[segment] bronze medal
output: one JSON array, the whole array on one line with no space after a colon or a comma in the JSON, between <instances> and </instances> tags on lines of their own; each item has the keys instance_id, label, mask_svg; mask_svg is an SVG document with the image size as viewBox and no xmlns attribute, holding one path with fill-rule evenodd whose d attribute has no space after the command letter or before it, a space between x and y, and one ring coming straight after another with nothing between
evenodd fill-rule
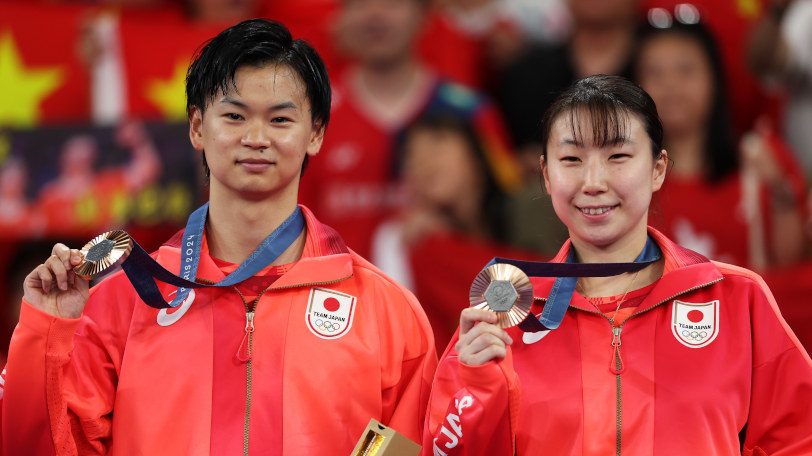
<instances>
[{"instance_id":1,"label":"bronze medal","mask_svg":"<svg viewBox=\"0 0 812 456\"><path fill-rule=\"evenodd\" d=\"M504 263L499 263L490 266L479 273L475 278L469 291L469 302L472 307L496 312L498 319L496 325L502 328L508 328L519 324L529 315L533 299L533 288L528 276L518 267Z\"/></svg>"},{"instance_id":2,"label":"bronze medal","mask_svg":"<svg viewBox=\"0 0 812 456\"><path fill-rule=\"evenodd\" d=\"M83 260L81 264L73 268L74 272L80 277L86 280L89 280L100 277L112 271L126 259L132 250L133 242L131 238L125 231L119 230L107 232L98 236L86 244L80 251L83 256Z\"/></svg>"}]
</instances>

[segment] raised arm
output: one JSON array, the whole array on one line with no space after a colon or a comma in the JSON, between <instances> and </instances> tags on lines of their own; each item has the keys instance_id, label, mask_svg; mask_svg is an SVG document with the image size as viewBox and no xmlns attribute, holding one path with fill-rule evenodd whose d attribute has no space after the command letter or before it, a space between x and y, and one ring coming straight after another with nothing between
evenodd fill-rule
<instances>
[{"instance_id":1,"label":"raised arm","mask_svg":"<svg viewBox=\"0 0 812 456\"><path fill-rule=\"evenodd\" d=\"M78 252L58 243L48 259L32 271L24 280L24 299L19 323L11 339L8 361L4 375L3 395L0 401L2 454L14 455L19 454L104 454L109 444L111 416L115 380L109 366L103 342L94 343L95 338L90 329L83 330L89 337L74 337L83 322L82 314L89 297L88 282L75 275L71 268L82 260Z\"/></svg>"},{"instance_id":2,"label":"raised arm","mask_svg":"<svg viewBox=\"0 0 812 456\"><path fill-rule=\"evenodd\" d=\"M455 348L447 353L441 361L434 379L424 433L423 446L423 455L445 456L449 455L479 455L514 454L516 425L520 394L518 378L513 370L511 352L508 346L512 341L505 331L493 325L497 321L494 313L482 310L468 308L462 312L459 335Z\"/></svg>"}]
</instances>

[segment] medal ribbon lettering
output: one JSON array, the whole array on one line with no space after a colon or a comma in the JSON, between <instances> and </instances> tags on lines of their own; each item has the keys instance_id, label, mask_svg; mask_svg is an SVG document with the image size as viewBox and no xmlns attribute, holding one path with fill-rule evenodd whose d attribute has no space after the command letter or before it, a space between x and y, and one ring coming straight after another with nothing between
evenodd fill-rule
<instances>
[{"instance_id":1,"label":"medal ribbon lettering","mask_svg":"<svg viewBox=\"0 0 812 456\"><path fill-rule=\"evenodd\" d=\"M181 251L180 276L175 275L164 268L133 240L132 251L129 256L121 265L128 278L143 301L149 306L160 309L176 307L182 303L192 288L232 286L253 276L275 260L298 238L305 226L304 217L298 205L290 216L263 241L251 255L230 274L221 281L212 285L194 282L199 264L201 245L209 206L207 202L189 216L182 240ZM154 281L156 280L179 287L176 296L167 304Z\"/></svg>"}]
</instances>

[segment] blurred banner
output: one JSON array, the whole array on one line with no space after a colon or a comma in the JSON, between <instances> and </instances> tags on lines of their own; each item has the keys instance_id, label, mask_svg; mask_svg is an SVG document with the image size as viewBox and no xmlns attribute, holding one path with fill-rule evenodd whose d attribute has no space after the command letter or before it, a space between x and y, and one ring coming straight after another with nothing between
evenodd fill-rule
<instances>
[{"instance_id":1,"label":"blurred banner","mask_svg":"<svg viewBox=\"0 0 812 456\"><path fill-rule=\"evenodd\" d=\"M92 236L111 229L134 225L141 228L162 225L182 226L187 216L201 202L198 193L202 171L199 155L189 144L187 124L143 124L136 122L126 122L115 127L54 127L0 132L0 240L51 238L72 238Z\"/></svg>"}]
</instances>

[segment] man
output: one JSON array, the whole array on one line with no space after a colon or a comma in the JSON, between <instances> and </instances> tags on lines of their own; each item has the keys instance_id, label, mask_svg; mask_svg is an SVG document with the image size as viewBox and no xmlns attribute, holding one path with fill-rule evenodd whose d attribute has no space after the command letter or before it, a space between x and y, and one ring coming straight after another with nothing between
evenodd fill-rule
<instances>
[{"instance_id":1,"label":"man","mask_svg":"<svg viewBox=\"0 0 812 456\"><path fill-rule=\"evenodd\" d=\"M330 137L326 138L322 160L313 164L302 184L302 197L327 223L338 231L351 247L368 257L373 235L383 221L395 215L402 201L396 185L399 165L395 150L404 131L417 119L430 112L452 115L472 124L502 190L510 194L519 184L518 171L500 115L482 95L446 79L420 59L416 47L430 7L426 0L348 0L341 3L337 24L339 43L353 61L334 84L333 125Z\"/></svg>"},{"instance_id":2,"label":"man","mask_svg":"<svg viewBox=\"0 0 812 456\"><path fill-rule=\"evenodd\" d=\"M183 302L170 311L146 307L126 276L118 272L92 289L71 269L82 262L78 252L58 243L49 258L26 277L20 323L12 339L2 401L2 444L8 454L349 454L371 417L417 441L436 360L433 339L425 315L412 295L347 248L338 235L297 202L298 183L306 160L318 153L330 115L330 88L324 64L314 50L277 23L249 19L222 32L202 49L187 73L187 104L192 145L202 152L209 179L209 203L191 217L203 216L197 233L192 222L152 256L173 273L189 262L199 264L195 280L210 285L242 272L270 249L281 254L260 266L261 270L233 286L187 289L158 284L163 299ZM304 225L301 231L289 229L298 221Z\"/></svg>"}]
</instances>

